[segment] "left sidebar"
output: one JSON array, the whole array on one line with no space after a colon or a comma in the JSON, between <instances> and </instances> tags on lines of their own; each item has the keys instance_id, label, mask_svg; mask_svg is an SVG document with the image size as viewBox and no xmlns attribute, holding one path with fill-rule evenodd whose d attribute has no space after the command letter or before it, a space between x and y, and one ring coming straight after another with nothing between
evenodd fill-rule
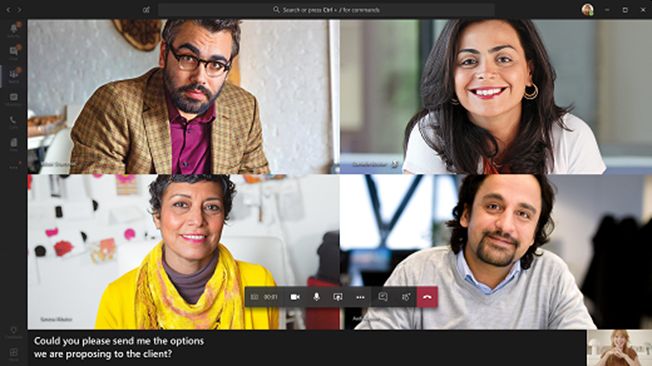
<instances>
[{"instance_id":1,"label":"left sidebar","mask_svg":"<svg viewBox=\"0 0 652 366\"><path fill-rule=\"evenodd\" d=\"M5 180L5 194L9 204L5 206L5 230L8 234L0 248L0 253L4 292L3 310L1 330L3 342L0 351L0 364L11 365L27 365L28 356L27 331L27 261L25 257L27 216L26 191L28 183L26 162L27 158L27 125L26 121L27 91L27 19L3 18L0 22L0 36L2 40L0 63L0 93L2 112L7 148L7 160Z\"/></svg>"}]
</instances>

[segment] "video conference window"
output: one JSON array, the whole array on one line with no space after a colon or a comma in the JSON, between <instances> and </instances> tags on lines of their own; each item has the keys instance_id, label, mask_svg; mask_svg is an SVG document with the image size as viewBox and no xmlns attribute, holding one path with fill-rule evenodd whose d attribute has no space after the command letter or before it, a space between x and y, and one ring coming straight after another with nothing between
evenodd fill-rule
<instances>
[{"instance_id":1,"label":"video conference window","mask_svg":"<svg viewBox=\"0 0 652 366\"><path fill-rule=\"evenodd\" d=\"M342 20L343 43L342 78L343 89L349 95L342 103L342 171L353 173L393 173L410 172L419 174L505 172L573 174L630 173L650 173L649 157L652 151L646 101L651 97L647 85L652 81L636 58L648 58L649 49L639 49L652 29L649 22L616 20L579 21L575 20L493 21L454 19L413 21L395 20L380 22ZM388 61L384 47L389 47L403 56ZM363 44L377 45L373 47L359 47ZM496 47L508 45L499 52ZM391 30L392 37L384 37Z\"/></svg>"},{"instance_id":2,"label":"video conference window","mask_svg":"<svg viewBox=\"0 0 652 366\"><path fill-rule=\"evenodd\" d=\"M615 329L611 330L603 329L605 330L591 330L587 332L587 365L624 365L628 364L641 365L649 365L652 361L652 333L648 330Z\"/></svg>"},{"instance_id":3,"label":"video conference window","mask_svg":"<svg viewBox=\"0 0 652 366\"><path fill-rule=\"evenodd\" d=\"M469 175L460 179L453 200L441 200L453 215L443 222L428 205L413 205L430 221L429 246L420 248L406 234L402 249L398 250L381 241L373 248L366 245L355 247L356 222L371 232L386 236L387 226L371 227L360 214L358 220L352 217L342 227L342 245L347 245L343 258L348 261L343 267L352 286L438 286L438 307L430 309L403 307L371 307L364 315L353 309L346 309L345 327L360 329L539 329L652 328L650 308L650 252L648 244L652 219L646 222L639 220L642 211L652 203L646 192L650 183L650 176L578 176L488 175ZM379 191L378 204L371 206L358 181L363 177L352 176L343 178L341 190L359 192L342 201L342 212L362 207L378 215L380 208L395 203L394 192ZM420 177L399 176L366 176L380 184L388 180L403 180L405 187ZM409 201L423 201L416 190L407 196ZM631 295L632 303L622 301L619 295L623 291ZM413 232L423 232L418 221L411 220ZM435 190L434 203L445 191ZM369 195L376 187L367 185ZM438 175L437 180L454 177ZM632 258L630 253L640 253L640 257Z\"/></svg>"},{"instance_id":4,"label":"video conference window","mask_svg":"<svg viewBox=\"0 0 652 366\"><path fill-rule=\"evenodd\" d=\"M168 350L159 344L143 349L175 363L219 349L243 357L229 346L259 343L251 359L280 350L303 349L302 342L329 344L338 356L347 347L361 350L348 336L374 340L372 345L418 343L427 329L427 341L439 346L440 338L467 348L480 341L501 342L509 352L547 349L522 335L549 342L572 340L574 364L652 366L652 150L650 44L652 20L602 19L604 8L595 4L578 4L575 16L502 19L501 7L481 6L491 17L437 13L394 16L391 12L442 4L379 5L380 19L366 19L376 7L338 7L359 13L360 18L330 16L335 10L297 19L312 7L273 5L265 16L256 15L261 4L251 3L251 18L163 18L165 10L186 11L185 3L159 6L160 18L84 19L29 17L8 23L9 62L25 62L9 68L5 91L24 81L25 97L4 104L10 111L10 131L25 132L10 138L10 152L22 152L9 173L19 172L20 190L8 194L15 208L8 222L20 245L5 247L11 253L5 277L27 272L14 298L23 299L24 325L11 319L5 340L27 342L30 360L63 350L56 337L89 338L110 342L187 336L196 343ZM72 345L67 349L94 361L123 358L109 342L94 349ZM193 4L203 10L224 4ZM247 330L243 332L204 332L199 330ZM301 333L275 330L333 330ZM443 4L461 9L470 4Z\"/></svg>"},{"instance_id":5,"label":"video conference window","mask_svg":"<svg viewBox=\"0 0 652 366\"><path fill-rule=\"evenodd\" d=\"M340 96L331 94L330 55L335 51L329 47L329 22L325 20L299 22L251 20L206 20L165 22L161 20L101 20L32 20L28 21L29 69L28 114L33 125L28 134L29 172L44 174L109 174L278 173L291 174L324 173L329 171L334 157L330 141L332 123L331 100Z\"/></svg>"},{"instance_id":6,"label":"video conference window","mask_svg":"<svg viewBox=\"0 0 652 366\"><path fill-rule=\"evenodd\" d=\"M28 196L28 329L311 329L305 311L292 309L250 308L244 306L244 289L248 286L306 286L310 281L334 282L339 272L337 234L339 221L338 198L338 178L334 176L291 177L195 175L74 175L65 177L52 175L31 175Z\"/></svg>"}]
</instances>

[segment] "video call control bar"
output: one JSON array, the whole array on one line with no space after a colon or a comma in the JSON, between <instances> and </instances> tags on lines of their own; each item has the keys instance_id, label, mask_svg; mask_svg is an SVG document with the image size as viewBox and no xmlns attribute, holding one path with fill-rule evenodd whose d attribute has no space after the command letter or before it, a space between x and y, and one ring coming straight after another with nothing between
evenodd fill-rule
<instances>
[{"instance_id":1,"label":"video call control bar","mask_svg":"<svg viewBox=\"0 0 652 366\"><path fill-rule=\"evenodd\" d=\"M417 287L245 287L245 307L252 307L310 308L347 308L370 307L403 307L434 308L438 307L438 290L436 286L421 286Z\"/></svg>"}]
</instances>

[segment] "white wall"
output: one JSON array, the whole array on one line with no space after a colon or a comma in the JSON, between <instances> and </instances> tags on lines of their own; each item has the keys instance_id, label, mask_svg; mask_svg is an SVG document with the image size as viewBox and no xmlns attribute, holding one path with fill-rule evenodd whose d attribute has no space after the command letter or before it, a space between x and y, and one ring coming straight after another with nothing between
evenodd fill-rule
<instances>
[{"instance_id":1,"label":"white wall","mask_svg":"<svg viewBox=\"0 0 652 366\"><path fill-rule=\"evenodd\" d=\"M89 243L109 237L116 238L118 255L120 251L133 253L135 248L153 244L160 238L147 213L149 196L147 186L155 176L138 176L138 193L132 196L116 196L115 176L71 176L64 181L69 195L64 199L50 197L49 176L33 176L33 187L28 196L28 325L30 329L62 328L83 329L92 328L101 295L108 283L118 278L122 272L116 260L95 264L90 260ZM305 285L308 277L316 273L319 262L317 249L325 232L339 229L339 176L312 175L305 177L266 182L261 184L245 184L239 176L232 177L237 183L237 193L230 221L223 231L223 236L279 237L287 244L289 261L295 277L284 280L275 274L278 285ZM86 245L79 239L74 245L80 249L79 253L56 258L50 245L61 238L68 239L81 230L89 235ZM67 219L67 210L71 205L90 200L91 197L99 203L99 211L77 220ZM132 221L119 223L109 217L113 208L118 215L132 209L138 214ZM38 243L46 246L50 254L44 258L35 258L33 249ZM126 228L134 228L137 237L128 241L123 235ZM64 219L54 218L55 205L63 205ZM58 228L60 234L50 239L45 236L45 229ZM256 262L256 259L236 257L242 260ZM261 205L264 213L260 217L258 209ZM143 237L146 230L149 238ZM277 211L276 202L280 204ZM232 247L232 251L240 250Z\"/></svg>"},{"instance_id":2,"label":"white wall","mask_svg":"<svg viewBox=\"0 0 652 366\"><path fill-rule=\"evenodd\" d=\"M241 86L253 93L258 98L263 130L264 148L273 173L298 174L326 172L331 159L330 107L328 25L327 20L307 21L271 21L243 20L240 54ZM63 113L66 105L83 105L96 89L109 81L137 77L158 64L158 49L145 53L130 46L116 30L110 20L30 20L28 24L28 108L34 110L37 115Z\"/></svg>"},{"instance_id":3,"label":"white wall","mask_svg":"<svg viewBox=\"0 0 652 366\"><path fill-rule=\"evenodd\" d=\"M240 59L241 75L241 85L259 98L265 139L264 146L272 171L278 166L283 166L283 173L294 174L305 172L328 172L328 164L331 160L330 117L328 20L258 21L245 20L242 24L241 55Z\"/></svg>"},{"instance_id":4,"label":"white wall","mask_svg":"<svg viewBox=\"0 0 652 366\"><path fill-rule=\"evenodd\" d=\"M242 208L247 206L240 204L240 208L233 217L233 221L225 231L228 235L267 235L285 237L289 248L291 263L296 272L296 285L305 285L308 277L315 274L319 263L317 253L317 247L321 244L323 235L328 231L339 230L339 177L335 175L309 175L297 180L290 180L286 182L269 182L272 187L268 190L263 189L263 223L258 222L258 209L252 204L246 209ZM260 186L254 185L244 186L239 184L238 188L240 192L238 200L243 199L248 195L254 202ZM272 192L279 192L281 222L275 216L275 204Z\"/></svg>"},{"instance_id":5,"label":"white wall","mask_svg":"<svg viewBox=\"0 0 652 366\"><path fill-rule=\"evenodd\" d=\"M63 113L65 105L74 104L83 105L98 87L110 81L135 77L158 65L158 48L149 52L142 52L129 45L115 28L110 20L28 20L28 108L33 110L38 115Z\"/></svg>"}]
</instances>

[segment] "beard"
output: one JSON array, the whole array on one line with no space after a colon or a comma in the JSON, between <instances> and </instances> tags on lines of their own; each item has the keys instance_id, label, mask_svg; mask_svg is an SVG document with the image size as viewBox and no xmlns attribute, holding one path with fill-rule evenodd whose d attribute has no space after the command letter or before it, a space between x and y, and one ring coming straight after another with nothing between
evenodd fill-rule
<instances>
[{"instance_id":1,"label":"beard","mask_svg":"<svg viewBox=\"0 0 652 366\"><path fill-rule=\"evenodd\" d=\"M207 111L221 93L224 83L220 87L217 92L213 95L213 93L201 84L194 83L175 88L170 75L170 71L168 67L164 67L164 82L170 96L175 107L185 113L198 114L202 114ZM194 99L190 98L185 95L185 92L191 90L198 90L206 96L207 102L203 103Z\"/></svg>"},{"instance_id":2,"label":"beard","mask_svg":"<svg viewBox=\"0 0 652 366\"><path fill-rule=\"evenodd\" d=\"M491 232L487 231L483 231L483 236L478 244L476 254L479 259L488 264L500 267L505 267L509 266L514 262L517 249L520 247L520 242L512 238L511 235L498 231ZM489 236L497 237L501 239L509 241L513 246L512 248L506 248L495 246L487 240Z\"/></svg>"}]
</instances>

